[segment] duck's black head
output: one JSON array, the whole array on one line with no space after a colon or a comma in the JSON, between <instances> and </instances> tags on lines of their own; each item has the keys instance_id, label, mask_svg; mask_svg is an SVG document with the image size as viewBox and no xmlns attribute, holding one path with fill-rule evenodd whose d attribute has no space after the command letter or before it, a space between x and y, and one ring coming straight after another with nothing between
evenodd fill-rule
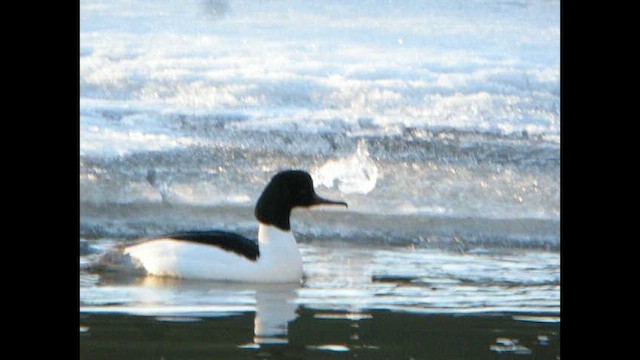
<instances>
[{"instance_id":1,"label":"duck's black head","mask_svg":"<svg viewBox=\"0 0 640 360\"><path fill-rule=\"evenodd\" d=\"M342 205L347 207L346 202L328 200L317 195L314 190L312 177L306 172L299 170L289 170L278 173L274 176L269 183L258 200L255 210L255 217L262 223L270 225L274 225L283 230L290 230L290 221L289 221L291 210L295 207L307 207L324 204L329 205Z\"/></svg>"}]
</instances>

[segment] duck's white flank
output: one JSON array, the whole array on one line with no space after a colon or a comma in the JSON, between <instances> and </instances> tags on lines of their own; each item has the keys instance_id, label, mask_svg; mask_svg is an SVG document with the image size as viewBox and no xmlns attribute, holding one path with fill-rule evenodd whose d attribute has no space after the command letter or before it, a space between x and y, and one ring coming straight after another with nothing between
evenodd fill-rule
<instances>
[{"instance_id":1,"label":"duck's white flank","mask_svg":"<svg viewBox=\"0 0 640 360\"><path fill-rule=\"evenodd\" d=\"M155 239L125 248L124 253L130 255L133 261L141 266L151 275L185 278L236 281L257 282L293 282L300 281L302 274L302 259L294 237L291 231L283 231L276 227L260 223L258 235L259 250L260 254L256 261L250 260L243 256L214 246L165 238Z\"/></svg>"}]
</instances>

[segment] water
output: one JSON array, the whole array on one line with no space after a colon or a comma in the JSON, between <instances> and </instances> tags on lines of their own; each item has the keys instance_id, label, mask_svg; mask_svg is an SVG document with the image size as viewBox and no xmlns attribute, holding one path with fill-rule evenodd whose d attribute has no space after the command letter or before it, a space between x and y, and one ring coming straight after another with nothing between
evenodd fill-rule
<instances>
[{"instance_id":1,"label":"water","mask_svg":"<svg viewBox=\"0 0 640 360\"><path fill-rule=\"evenodd\" d=\"M434 249L417 249L383 246L365 247L336 242L300 245L304 260L305 279L302 284L264 285L140 277L117 273L94 274L84 271L81 276L81 357L98 358L113 356L124 358L146 356L174 358L242 358L253 355L258 356L320 358L336 353L359 354L368 358L492 358L496 354L528 355L533 358L554 359L559 352L560 294L559 253L527 250L475 251L464 254ZM89 265L98 252L83 257L82 266ZM101 242L106 248L112 244Z\"/></svg>"},{"instance_id":2,"label":"water","mask_svg":"<svg viewBox=\"0 0 640 360\"><path fill-rule=\"evenodd\" d=\"M232 317L193 319L160 318L119 315L84 316L81 320L88 324L89 329L80 335L80 358L102 359L127 358L203 359L219 358L230 359L265 358L288 359L349 359L353 358L382 359L557 359L559 351L559 323L537 323L517 320L510 316L452 316L442 315L416 316L408 314L377 311L372 311L364 316L354 316L350 314L317 312L304 309L299 312L299 318L289 326L289 343L255 344L253 332L255 320L251 314L242 314Z\"/></svg>"},{"instance_id":3,"label":"water","mask_svg":"<svg viewBox=\"0 0 640 360\"><path fill-rule=\"evenodd\" d=\"M80 105L81 200L90 204L166 203L212 207L229 204L252 207L264 184L277 170L295 167L309 169L320 186L345 197L355 212L454 217L541 219L558 223L559 211L559 3L550 1L433 1L427 2L353 1L198 1L81 2Z\"/></svg>"},{"instance_id":4,"label":"water","mask_svg":"<svg viewBox=\"0 0 640 360\"><path fill-rule=\"evenodd\" d=\"M489 358L496 356L555 358L559 350L560 141L559 56L559 2L538 0L410 1L298 1L167 0L161 1L80 1L80 255L81 351L84 358L103 358L121 344L149 352L123 352L123 357L148 357L154 351L137 327L149 327L185 345L184 353L170 346L156 354L195 358L226 354L230 358L264 354L314 357L352 355L386 358L421 358L421 354L447 358ZM300 286L274 289L251 285L163 280L87 270L101 254L129 239L188 229L225 229L256 237L257 228L252 213L255 202L273 173L286 168L302 168L311 172L320 195L349 202L349 209L294 210L292 224L303 254L306 280ZM405 353L381 329L406 323L413 332L404 335ZM451 339L444 348L422 349L425 339ZM231 326L235 335L222 339L204 336ZM323 330L360 327L326 340ZM474 328L451 337L466 324ZM192 343L182 333L196 334Z\"/></svg>"}]
</instances>

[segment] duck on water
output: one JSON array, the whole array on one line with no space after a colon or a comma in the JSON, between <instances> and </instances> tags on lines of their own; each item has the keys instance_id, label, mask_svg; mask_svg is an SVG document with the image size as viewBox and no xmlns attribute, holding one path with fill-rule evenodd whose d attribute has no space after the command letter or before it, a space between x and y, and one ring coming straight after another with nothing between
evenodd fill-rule
<instances>
[{"instance_id":1,"label":"duck on water","mask_svg":"<svg viewBox=\"0 0 640 360\"><path fill-rule=\"evenodd\" d=\"M276 174L267 185L257 202L254 213L259 223L257 242L237 234L218 230L180 232L148 240L124 248L124 253L131 257L133 263L142 268L150 275L183 278L254 282L297 282L302 278L302 259L290 227L290 214L293 208L298 207L304 208L319 205L341 205L348 207L346 202L324 199L315 193L311 176L306 171L296 170L288 170Z\"/></svg>"}]
</instances>

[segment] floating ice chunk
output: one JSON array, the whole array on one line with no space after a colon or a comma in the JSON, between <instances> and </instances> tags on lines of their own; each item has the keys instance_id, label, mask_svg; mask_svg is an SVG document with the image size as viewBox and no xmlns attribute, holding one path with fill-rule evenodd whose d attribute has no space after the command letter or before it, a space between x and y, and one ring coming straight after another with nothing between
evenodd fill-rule
<instances>
[{"instance_id":1,"label":"floating ice chunk","mask_svg":"<svg viewBox=\"0 0 640 360\"><path fill-rule=\"evenodd\" d=\"M524 346L518 344L518 340L516 339L503 338L499 338L495 340L497 345L491 345L490 350L495 352L502 353L511 353L521 355L528 355L532 353L530 349Z\"/></svg>"},{"instance_id":2,"label":"floating ice chunk","mask_svg":"<svg viewBox=\"0 0 640 360\"><path fill-rule=\"evenodd\" d=\"M363 313L323 313L319 314L315 314L313 318L318 319L343 320L357 321L364 320L373 318L371 314Z\"/></svg>"},{"instance_id":3,"label":"floating ice chunk","mask_svg":"<svg viewBox=\"0 0 640 360\"><path fill-rule=\"evenodd\" d=\"M184 323L198 322L202 321L202 319L197 317L181 316L159 316L154 318L157 319L155 320L162 322Z\"/></svg>"},{"instance_id":4,"label":"floating ice chunk","mask_svg":"<svg viewBox=\"0 0 640 360\"><path fill-rule=\"evenodd\" d=\"M535 322L544 323L560 323L560 317L556 316L513 316L513 319L517 321Z\"/></svg>"},{"instance_id":5,"label":"floating ice chunk","mask_svg":"<svg viewBox=\"0 0 640 360\"><path fill-rule=\"evenodd\" d=\"M538 337L537 338L540 345L549 345L549 341L550 341L549 337L545 335L538 335Z\"/></svg>"},{"instance_id":6,"label":"floating ice chunk","mask_svg":"<svg viewBox=\"0 0 640 360\"><path fill-rule=\"evenodd\" d=\"M355 153L348 157L336 160L329 160L318 168L312 171L313 176L316 181L317 185L323 185L329 188L337 187L342 192L348 194L366 194L372 191L376 185L379 173L378 169L375 163L371 158L364 140L359 140L357 146Z\"/></svg>"},{"instance_id":7,"label":"floating ice chunk","mask_svg":"<svg viewBox=\"0 0 640 360\"><path fill-rule=\"evenodd\" d=\"M496 338L496 343L503 346L514 346L517 342L517 340L515 341L511 339L507 338L498 338L497 340Z\"/></svg>"},{"instance_id":8,"label":"floating ice chunk","mask_svg":"<svg viewBox=\"0 0 640 360\"><path fill-rule=\"evenodd\" d=\"M328 345L311 346L307 346L308 349L315 350L325 351L342 352L348 352L349 348L348 347L343 345L327 344Z\"/></svg>"}]
</instances>

